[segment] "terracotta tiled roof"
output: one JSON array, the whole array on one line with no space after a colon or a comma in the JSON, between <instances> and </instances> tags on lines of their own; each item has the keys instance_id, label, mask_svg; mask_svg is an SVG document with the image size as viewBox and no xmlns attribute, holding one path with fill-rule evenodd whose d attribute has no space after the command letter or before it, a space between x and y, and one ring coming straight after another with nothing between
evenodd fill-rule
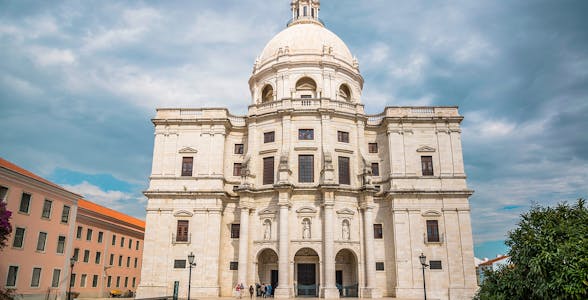
<instances>
[{"instance_id":1,"label":"terracotta tiled roof","mask_svg":"<svg viewBox=\"0 0 588 300\"><path fill-rule=\"evenodd\" d=\"M480 263L480 266L487 266L491 265L496 262L501 260L509 258L509 256L503 255L490 260Z\"/></svg>"},{"instance_id":2,"label":"terracotta tiled roof","mask_svg":"<svg viewBox=\"0 0 588 300\"><path fill-rule=\"evenodd\" d=\"M86 200L81 198L78 202L78 207L98 213L110 217L120 220L125 222L145 229L145 222L141 220L111 209Z\"/></svg>"},{"instance_id":3,"label":"terracotta tiled roof","mask_svg":"<svg viewBox=\"0 0 588 300\"><path fill-rule=\"evenodd\" d=\"M41 177L12 163L2 158L0 158L0 167L7 169L38 181L43 183L68 192L72 194L76 194L72 192L67 190L60 186Z\"/></svg>"}]
</instances>

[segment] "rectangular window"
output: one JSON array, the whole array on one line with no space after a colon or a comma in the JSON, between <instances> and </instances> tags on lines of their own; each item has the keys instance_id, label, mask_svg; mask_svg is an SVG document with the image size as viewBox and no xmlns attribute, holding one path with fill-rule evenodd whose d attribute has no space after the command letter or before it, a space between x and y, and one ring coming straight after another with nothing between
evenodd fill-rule
<instances>
[{"instance_id":1,"label":"rectangular window","mask_svg":"<svg viewBox=\"0 0 588 300\"><path fill-rule=\"evenodd\" d=\"M31 283L31 287L39 287L40 284L41 268L33 268Z\"/></svg>"},{"instance_id":2,"label":"rectangular window","mask_svg":"<svg viewBox=\"0 0 588 300\"><path fill-rule=\"evenodd\" d=\"M374 232L374 239L382 239L383 237L383 233L382 224L373 224Z\"/></svg>"},{"instance_id":3,"label":"rectangular window","mask_svg":"<svg viewBox=\"0 0 588 300\"><path fill-rule=\"evenodd\" d=\"M238 270L238 262L234 261L231 261L230 264L230 270Z\"/></svg>"},{"instance_id":4,"label":"rectangular window","mask_svg":"<svg viewBox=\"0 0 588 300\"><path fill-rule=\"evenodd\" d=\"M95 259L95 264L100 264L101 258L101 252L96 252Z\"/></svg>"},{"instance_id":5,"label":"rectangular window","mask_svg":"<svg viewBox=\"0 0 588 300\"><path fill-rule=\"evenodd\" d=\"M87 230L86 240L89 241L91 241L93 232L93 230L89 228Z\"/></svg>"},{"instance_id":6,"label":"rectangular window","mask_svg":"<svg viewBox=\"0 0 588 300\"><path fill-rule=\"evenodd\" d=\"M138 258L135 257L134 260L134 268L137 268L138 264Z\"/></svg>"},{"instance_id":7,"label":"rectangular window","mask_svg":"<svg viewBox=\"0 0 588 300\"><path fill-rule=\"evenodd\" d=\"M121 255L119 255L118 260L118 266L121 266L122 268L122 262L123 256Z\"/></svg>"},{"instance_id":8,"label":"rectangular window","mask_svg":"<svg viewBox=\"0 0 588 300\"><path fill-rule=\"evenodd\" d=\"M112 276L108 276L107 279L107 287L110 288L112 284Z\"/></svg>"},{"instance_id":9,"label":"rectangular window","mask_svg":"<svg viewBox=\"0 0 588 300\"><path fill-rule=\"evenodd\" d=\"M61 222L64 223L68 223L70 210L70 207L64 204L61 217Z\"/></svg>"},{"instance_id":10,"label":"rectangular window","mask_svg":"<svg viewBox=\"0 0 588 300\"><path fill-rule=\"evenodd\" d=\"M86 274L82 274L80 280L80 287L85 287L86 283L86 279L87 275Z\"/></svg>"},{"instance_id":11,"label":"rectangular window","mask_svg":"<svg viewBox=\"0 0 588 300\"><path fill-rule=\"evenodd\" d=\"M113 235L112 238L112 245L114 246L116 243L116 235Z\"/></svg>"},{"instance_id":12,"label":"rectangular window","mask_svg":"<svg viewBox=\"0 0 588 300\"><path fill-rule=\"evenodd\" d=\"M136 284L136 279L134 276L132 279L132 287L134 288Z\"/></svg>"},{"instance_id":13,"label":"rectangular window","mask_svg":"<svg viewBox=\"0 0 588 300\"><path fill-rule=\"evenodd\" d=\"M439 229L437 220L428 220L426 221L427 231L427 241L430 242L440 242Z\"/></svg>"},{"instance_id":14,"label":"rectangular window","mask_svg":"<svg viewBox=\"0 0 588 300\"><path fill-rule=\"evenodd\" d=\"M120 247L124 247L125 237L121 237L120 242Z\"/></svg>"},{"instance_id":15,"label":"rectangular window","mask_svg":"<svg viewBox=\"0 0 588 300\"><path fill-rule=\"evenodd\" d=\"M90 252L89 250L84 250L84 253L83 262L87 263L89 262Z\"/></svg>"},{"instance_id":16,"label":"rectangular window","mask_svg":"<svg viewBox=\"0 0 588 300\"><path fill-rule=\"evenodd\" d=\"M372 175L375 176L380 176L379 169L379 164L377 163L371 163L371 167Z\"/></svg>"},{"instance_id":17,"label":"rectangular window","mask_svg":"<svg viewBox=\"0 0 588 300\"><path fill-rule=\"evenodd\" d=\"M70 276L70 287L74 287L76 278L76 274L74 273L73 272Z\"/></svg>"},{"instance_id":18,"label":"rectangular window","mask_svg":"<svg viewBox=\"0 0 588 300\"><path fill-rule=\"evenodd\" d=\"M120 276L117 276L116 281L116 287L120 287Z\"/></svg>"},{"instance_id":19,"label":"rectangular window","mask_svg":"<svg viewBox=\"0 0 588 300\"><path fill-rule=\"evenodd\" d=\"M16 285L19 267L17 266L10 266L9 269L6 282L6 286L9 287L15 287Z\"/></svg>"},{"instance_id":20,"label":"rectangular window","mask_svg":"<svg viewBox=\"0 0 588 300\"><path fill-rule=\"evenodd\" d=\"M102 243L103 241L103 237L104 233L100 231L99 233L98 231L98 240L97 238L98 243Z\"/></svg>"},{"instance_id":21,"label":"rectangular window","mask_svg":"<svg viewBox=\"0 0 588 300\"><path fill-rule=\"evenodd\" d=\"M273 184L274 182L274 157L266 157L268 158L263 158L263 184Z\"/></svg>"},{"instance_id":22,"label":"rectangular window","mask_svg":"<svg viewBox=\"0 0 588 300\"><path fill-rule=\"evenodd\" d=\"M177 223L176 242L188 242L189 234L189 221L187 220L178 220Z\"/></svg>"},{"instance_id":23,"label":"rectangular window","mask_svg":"<svg viewBox=\"0 0 588 300\"><path fill-rule=\"evenodd\" d=\"M109 266L110 265L111 267L114 263L114 254L110 254Z\"/></svg>"},{"instance_id":24,"label":"rectangular window","mask_svg":"<svg viewBox=\"0 0 588 300\"><path fill-rule=\"evenodd\" d=\"M233 174L233 176L241 176L241 174L242 164L240 163L234 163Z\"/></svg>"},{"instance_id":25,"label":"rectangular window","mask_svg":"<svg viewBox=\"0 0 588 300\"><path fill-rule=\"evenodd\" d=\"M126 263L126 267L129 268L130 266L130 257L127 257Z\"/></svg>"},{"instance_id":26,"label":"rectangular window","mask_svg":"<svg viewBox=\"0 0 588 300\"><path fill-rule=\"evenodd\" d=\"M275 132L273 131L269 132L265 132L264 135L264 143L270 143L275 141Z\"/></svg>"},{"instance_id":27,"label":"rectangular window","mask_svg":"<svg viewBox=\"0 0 588 300\"><path fill-rule=\"evenodd\" d=\"M72 256L76 262L77 260L78 262L79 254L79 250L80 250L79 248L75 248L74 251L73 256Z\"/></svg>"},{"instance_id":28,"label":"rectangular window","mask_svg":"<svg viewBox=\"0 0 588 300\"><path fill-rule=\"evenodd\" d=\"M431 260L430 262L429 260L430 269L433 270L441 270L442 268L442 262L439 260Z\"/></svg>"},{"instance_id":29,"label":"rectangular window","mask_svg":"<svg viewBox=\"0 0 588 300\"><path fill-rule=\"evenodd\" d=\"M57 248L56 252L59 254L63 254L64 252L66 237L64 236L59 236L58 239Z\"/></svg>"},{"instance_id":30,"label":"rectangular window","mask_svg":"<svg viewBox=\"0 0 588 300\"><path fill-rule=\"evenodd\" d=\"M82 238L82 234L83 228L80 226L77 227L76 237L77 239L81 239Z\"/></svg>"},{"instance_id":31,"label":"rectangular window","mask_svg":"<svg viewBox=\"0 0 588 300\"><path fill-rule=\"evenodd\" d=\"M303 99L312 99L313 97L312 95L308 94L304 94L300 96L302 100Z\"/></svg>"},{"instance_id":32,"label":"rectangular window","mask_svg":"<svg viewBox=\"0 0 588 300\"><path fill-rule=\"evenodd\" d=\"M132 239L129 239L128 248L129 249L131 249L132 245Z\"/></svg>"},{"instance_id":33,"label":"rectangular window","mask_svg":"<svg viewBox=\"0 0 588 300\"><path fill-rule=\"evenodd\" d=\"M338 142L346 143L349 143L349 132L339 131L337 132Z\"/></svg>"},{"instance_id":34,"label":"rectangular window","mask_svg":"<svg viewBox=\"0 0 588 300\"><path fill-rule=\"evenodd\" d=\"M231 238L238 239L240 236L240 224L231 224Z\"/></svg>"},{"instance_id":35,"label":"rectangular window","mask_svg":"<svg viewBox=\"0 0 588 300\"><path fill-rule=\"evenodd\" d=\"M298 160L299 164L298 166L299 176L298 181L302 183L310 183L314 182L314 156L312 155L299 155Z\"/></svg>"},{"instance_id":36,"label":"rectangular window","mask_svg":"<svg viewBox=\"0 0 588 300\"><path fill-rule=\"evenodd\" d=\"M128 287L128 277L125 277L124 286L125 288Z\"/></svg>"},{"instance_id":37,"label":"rectangular window","mask_svg":"<svg viewBox=\"0 0 588 300\"><path fill-rule=\"evenodd\" d=\"M312 129L299 129L298 139L301 140L314 140L314 130Z\"/></svg>"},{"instance_id":38,"label":"rectangular window","mask_svg":"<svg viewBox=\"0 0 588 300\"><path fill-rule=\"evenodd\" d=\"M135 246L136 250L139 250L139 241L136 241L136 248Z\"/></svg>"},{"instance_id":39,"label":"rectangular window","mask_svg":"<svg viewBox=\"0 0 588 300\"><path fill-rule=\"evenodd\" d=\"M51 214L52 202L52 201L45 199L44 201L42 213L42 218L49 219Z\"/></svg>"},{"instance_id":40,"label":"rectangular window","mask_svg":"<svg viewBox=\"0 0 588 300\"><path fill-rule=\"evenodd\" d=\"M185 269L186 267L186 260L174 260L174 268L179 269Z\"/></svg>"},{"instance_id":41,"label":"rectangular window","mask_svg":"<svg viewBox=\"0 0 588 300\"><path fill-rule=\"evenodd\" d=\"M192 176L193 170L193 157L183 157L182 162L182 167L181 176Z\"/></svg>"},{"instance_id":42,"label":"rectangular window","mask_svg":"<svg viewBox=\"0 0 588 300\"><path fill-rule=\"evenodd\" d=\"M349 157L338 157L338 168L339 184L345 184L349 185L350 183L350 170L349 161L350 161Z\"/></svg>"},{"instance_id":43,"label":"rectangular window","mask_svg":"<svg viewBox=\"0 0 588 300\"><path fill-rule=\"evenodd\" d=\"M24 239L25 233L25 228L17 227L16 226L14 238L12 246L15 248L22 248L23 246Z\"/></svg>"},{"instance_id":44,"label":"rectangular window","mask_svg":"<svg viewBox=\"0 0 588 300\"><path fill-rule=\"evenodd\" d=\"M47 233L43 232L40 232L38 237L38 241L36 249L38 251L45 251L46 240L47 238Z\"/></svg>"},{"instance_id":45,"label":"rectangular window","mask_svg":"<svg viewBox=\"0 0 588 300\"><path fill-rule=\"evenodd\" d=\"M234 154L244 154L244 144L235 144L234 149Z\"/></svg>"},{"instance_id":46,"label":"rectangular window","mask_svg":"<svg viewBox=\"0 0 588 300\"><path fill-rule=\"evenodd\" d=\"M382 271L386 270L384 268L384 262L376 262L376 271Z\"/></svg>"},{"instance_id":47,"label":"rectangular window","mask_svg":"<svg viewBox=\"0 0 588 300\"><path fill-rule=\"evenodd\" d=\"M28 214L29 212L30 202L31 198L31 194L25 193L23 193L21 197L21 199L19 207L19 212L26 213Z\"/></svg>"},{"instance_id":48,"label":"rectangular window","mask_svg":"<svg viewBox=\"0 0 588 300\"><path fill-rule=\"evenodd\" d=\"M93 275L92 283L92 287L95 287L93 288L97 287L98 281L98 275Z\"/></svg>"},{"instance_id":49,"label":"rectangular window","mask_svg":"<svg viewBox=\"0 0 588 300\"><path fill-rule=\"evenodd\" d=\"M369 143L368 146L369 153L378 153L378 144L376 143Z\"/></svg>"},{"instance_id":50,"label":"rectangular window","mask_svg":"<svg viewBox=\"0 0 588 300\"><path fill-rule=\"evenodd\" d=\"M6 197L8 192L8 188L3 186L0 186L0 201L6 201Z\"/></svg>"},{"instance_id":51,"label":"rectangular window","mask_svg":"<svg viewBox=\"0 0 588 300\"><path fill-rule=\"evenodd\" d=\"M61 270L59 269L54 269L53 271L52 278L52 282L51 287L53 288L57 288L59 287L60 275Z\"/></svg>"},{"instance_id":52,"label":"rectangular window","mask_svg":"<svg viewBox=\"0 0 588 300\"><path fill-rule=\"evenodd\" d=\"M422 171L422 175L425 176L432 176L434 175L433 171L433 167L432 156L421 156Z\"/></svg>"}]
</instances>

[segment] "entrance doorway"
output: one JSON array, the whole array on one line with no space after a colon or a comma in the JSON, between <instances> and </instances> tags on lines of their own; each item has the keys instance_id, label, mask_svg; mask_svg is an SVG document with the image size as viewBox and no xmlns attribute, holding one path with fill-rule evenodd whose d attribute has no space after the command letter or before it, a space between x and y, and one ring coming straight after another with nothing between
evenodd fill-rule
<instances>
[{"instance_id":1,"label":"entrance doorway","mask_svg":"<svg viewBox=\"0 0 588 300\"><path fill-rule=\"evenodd\" d=\"M295 270L294 278L296 279L295 290L296 296L301 297L318 297L319 287L319 256L313 249L307 248L303 248L298 251L294 258Z\"/></svg>"},{"instance_id":2,"label":"entrance doorway","mask_svg":"<svg viewBox=\"0 0 588 300\"><path fill-rule=\"evenodd\" d=\"M278 282L278 256L276 252L271 249L265 249L259 253L257 259L257 274L256 283L264 285L270 284L272 287L272 294L277 286ZM261 289L257 289L257 295L261 297L260 290Z\"/></svg>"},{"instance_id":3,"label":"entrance doorway","mask_svg":"<svg viewBox=\"0 0 588 300\"><path fill-rule=\"evenodd\" d=\"M336 266L336 285L339 291L340 297L358 297L358 275L357 260L354 253L350 250L346 249L341 249L337 254L335 258Z\"/></svg>"}]
</instances>

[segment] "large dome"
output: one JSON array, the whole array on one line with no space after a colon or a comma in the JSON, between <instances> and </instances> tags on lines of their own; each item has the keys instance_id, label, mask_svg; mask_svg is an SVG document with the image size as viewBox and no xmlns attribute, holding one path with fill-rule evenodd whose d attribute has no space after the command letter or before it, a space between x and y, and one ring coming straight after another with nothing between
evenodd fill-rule
<instances>
[{"instance_id":1,"label":"large dome","mask_svg":"<svg viewBox=\"0 0 588 300\"><path fill-rule=\"evenodd\" d=\"M332 54L337 58L353 66L354 59L350 51L344 42L336 35L321 25L313 23L308 24L296 24L289 27L279 33L271 40L267 44L261 54L259 60L262 65L269 60L275 58L280 50L285 51L287 46L290 54L294 55L299 54L322 54L325 46L329 47Z\"/></svg>"}]
</instances>

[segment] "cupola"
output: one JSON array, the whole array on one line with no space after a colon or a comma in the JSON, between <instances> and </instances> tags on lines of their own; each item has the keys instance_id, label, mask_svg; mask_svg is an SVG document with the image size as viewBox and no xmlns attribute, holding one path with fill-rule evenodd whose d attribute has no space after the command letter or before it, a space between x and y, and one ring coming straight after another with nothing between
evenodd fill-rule
<instances>
[{"instance_id":1,"label":"cupola","mask_svg":"<svg viewBox=\"0 0 588 300\"><path fill-rule=\"evenodd\" d=\"M317 23L321 25L324 25L319 17L320 5L320 0L293 0L291 3L292 17L291 21L287 25L290 26L297 24L312 23Z\"/></svg>"}]
</instances>

